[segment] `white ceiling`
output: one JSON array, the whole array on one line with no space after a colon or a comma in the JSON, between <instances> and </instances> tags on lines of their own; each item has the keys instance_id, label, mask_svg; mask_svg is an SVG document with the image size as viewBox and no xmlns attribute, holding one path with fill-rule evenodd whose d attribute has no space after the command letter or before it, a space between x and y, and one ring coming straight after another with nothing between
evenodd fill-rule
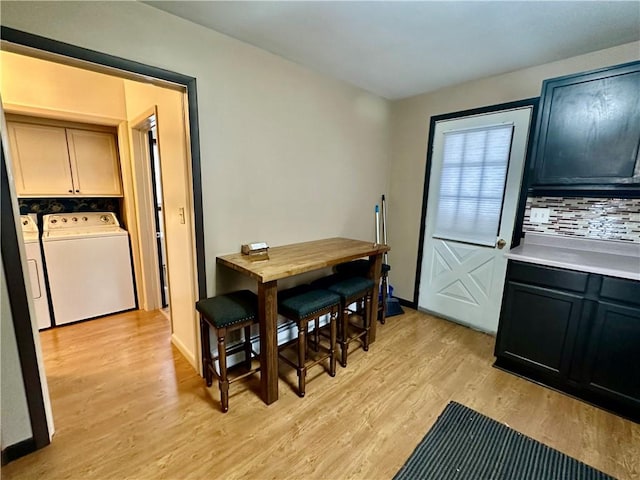
<instances>
[{"instance_id":1,"label":"white ceiling","mask_svg":"<svg viewBox=\"0 0 640 480\"><path fill-rule=\"evenodd\" d=\"M640 39L640 1L628 1L284 1L146 1L147 4L253 45L332 77L351 83L388 99L397 99L431 91L450 85L546 63L626 43Z\"/></svg>"}]
</instances>

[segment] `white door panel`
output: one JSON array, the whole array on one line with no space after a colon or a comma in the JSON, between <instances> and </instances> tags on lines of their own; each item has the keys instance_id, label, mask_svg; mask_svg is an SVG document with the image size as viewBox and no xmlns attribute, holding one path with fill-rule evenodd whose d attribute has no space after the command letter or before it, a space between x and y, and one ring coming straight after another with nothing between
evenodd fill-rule
<instances>
[{"instance_id":1,"label":"white door panel","mask_svg":"<svg viewBox=\"0 0 640 480\"><path fill-rule=\"evenodd\" d=\"M432 162L424 236L423 255L418 304L419 308L484 331L496 333L507 261L504 255L509 249L513 231L520 190L531 117L531 107L437 122L434 134ZM439 203L441 191L440 181L443 176L443 165L445 134L483 127L502 125L514 125L508 160L500 222L494 241L487 241L486 234L474 241L474 232L464 236L465 241L459 241L460 236L454 233L459 230L453 225L451 239L441 234L434 236L438 214L442 215ZM479 175L476 168L461 168L461 183L483 183L483 177L470 182L468 176ZM501 250L496 244L499 238L507 244ZM468 215L458 216L468 221ZM464 201L468 209L469 200Z\"/></svg>"}]
</instances>

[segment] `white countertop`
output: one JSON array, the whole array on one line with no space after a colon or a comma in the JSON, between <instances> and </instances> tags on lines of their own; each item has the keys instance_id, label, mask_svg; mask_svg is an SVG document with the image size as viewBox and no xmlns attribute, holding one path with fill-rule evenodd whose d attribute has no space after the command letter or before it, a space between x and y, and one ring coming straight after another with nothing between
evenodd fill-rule
<instances>
[{"instance_id":1,"label":"white countertop","mask_svg":"<svg viewBox=\"0 0 640 480\"><path fill-rule=\"evenodd\" d=\"M504 256L510 259L525 262L617 277L640 281L640 244L631 242L611 241L554 235L539 234L527 232L519 247L514 248Z\"/></svg>"}]
</instances>

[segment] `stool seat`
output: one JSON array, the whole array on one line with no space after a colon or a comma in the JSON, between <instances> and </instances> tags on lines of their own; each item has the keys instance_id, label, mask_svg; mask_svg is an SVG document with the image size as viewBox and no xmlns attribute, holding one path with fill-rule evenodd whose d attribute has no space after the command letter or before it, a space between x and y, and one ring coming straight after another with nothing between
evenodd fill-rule
<instances>
[{"instance_id":1,"label":"stool seat","mask_svg":"<svg viewBox=\"0 0 640 480\"><path fill-rule=\"evenodd\" d=\"M196 302L196 309L210 321L215 328L227 327L234 324L254 320L257 316L257 296L252 292L248 290L239 291L202 300Z\"/></svg>"},{"instance_id":2,"label":"stool seat","mask_svg":"<svg viewBox=\"0 0 640 480\"><path fill-rule=\"evenodd\" d=\"M343 279L339 279L326 287L330 291L337 293L343 301L355 296L359 296L363 294L367 291L373 289L374 285L373 281L367 278L356 276Z\"/></svg>"},{"instance_id":3,"label":"stool seat","mask_svg":"<svg viewBox=\"0 0 640 480\"><path fill-rule=\"evenodd\" d=\"M341 347L341 363L344 368L347 364L348 344L357 339L361 339L363 350L368 351L369 345L369 334L371 322L371 299L376 285L371 279L360 276L346 276L340 272L317 280L311 284L338 294L341 300L341 312L338 330L338 341ZM361 316L363 327L357 327L360 332L354 336L349 335L350 318L351 313L357 313ZM356 312L352 312L348 307L354 303L363 307L356 308Z\"/></svg>"},{"instance_id":4,"label":"stool seat","mask_svg":"<svg viewBox=\"0 0 640 480\"><path fill-rule=\"evenodd\" d=\"M279 303L279 310L282 315L293 320L298 320L304 317L310 316L316 312L323 310L334 305L339 305L341 299L339 294L326 290L311 290L295 295L291 295L283 294L284 298Z\"/></svg>"},{"instance_id":5,"label":"stool seat","mask_svg":"<svg viewBox=\"0 0 640 480\"><path fill-rule=\"evenodd\" d=\"M335 267L337 274L345 276L357 276L368 277L370 266L369 260L365 259L360 259L340 264ZM388 277L391 267L389 264L383 263L381 266L381 283L378 307L378 318L383 325L386 321L386 310L388 283Z\"/></svg>"},{"instance_id":6,"label":"stool seat","mask_svg":"<svg viewBox=\"0 0 640 480\"><path fill-rule=\"evenodd\" d=\"M258 298L254 293L248 290L242 290L201 300L195 303L196 309L200 314L200 320L203 361L203 368L207 387L212 385L214 376L217 379L221 397L221 408L223 412L228 412L229 396L229 385L257 372L260 368L252 368L252 360L259 357L253 350L251 340L251 326L257 322L258 314ZM227 363L227 357L244 351L245 357L244 362L247 372L232 379L228 378ZM244 330L244 339L241 345L228 348L226 341L227 335L238 330ZM210 327L214 328L217 339L217 355L213 356L211 352ZM214 367L217 362L218 370Z\"/></svg>"},{"instance_id":7,"label":"stool seat","mask_svg":"<svg viewBox=\"0 0 640 480\"><path fill-rule=\"evenodd\" d=\"M298 396L304 397L306 390L306 376L309 368L329 359L329 374L335 377L336 367L335 347L337 332L336 321L341 304L341 298L339 294L327 290L314 288L308 285L304 285L278 292L278 313L291 320L295 321L297 325L298 335L296 344L297 348L297 358L295 362L279 352L279 358L297 370L298 379ZM314 334L314 349L317 353L321 347L326 353L313 360L308 359L307 329L309 321L314 321L315 325ZM329 321L330 333L328 346L321 345L318 334L320 316L329 315ZM278 350L288 349L288 344Z\"/></svg>"}]
</instances>

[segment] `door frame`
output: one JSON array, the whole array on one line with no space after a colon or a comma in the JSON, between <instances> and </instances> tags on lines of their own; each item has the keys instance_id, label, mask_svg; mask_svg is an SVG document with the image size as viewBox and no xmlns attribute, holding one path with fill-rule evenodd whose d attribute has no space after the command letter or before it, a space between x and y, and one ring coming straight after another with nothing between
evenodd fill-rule
<instances>
[{"instance_id":1,"label":"door frame","mask_svg":"<svg viewBox=\"0 0 640 480\"><path fill-rule=\"evenodd\" d=\"M521 187L520 192L513 234L511 241L511 248L518 245L522 228L528 190L532 176L531 167L531 146L534 140L536 120L538 111L539 97L488 106L445 114L430 117L424 185L418 246L415 283L412 308L417 308L418 303L423 256L423 247L425 234L427 206L432 165L433 144L436 126L436 122L470 116L479 115L526 107L532 107L529 133Z\"/></svg>"},{"instance_id":2,"label":"door frame","mask_svg":"<svg viewBox=\"0 0 640 480\"><path fill-rule=\"evenodd\" d=\"M197 287L198 298L206 298L206 271L205 266L203 213L199 131L197 101L196 78L103 53L14 29L6 26L0 26L0 37L3 41L49 54L59 55L69 59L92 63L100 66L173 83L182 86L186 89L191 162L190 169L192 180L194 235ZM33 441L19 454L26 454L50 443L47 426L45 408L40 387L41 382L36 355L36 350L26 293L23 283L22 288L9 288L10 303L12 307L15 332L29 332L20 338L18 348L25 385L34 387L26 390L29 413L32 420ZM9 228L2 228L2 258L7 278L20 279L24 277L20 256L9 254L19 249L17 235L10 235ZM15 219L11 201L3 201L1 207L3 223L8 219ZM5 192L5 182L2 182L3 196ZM2 169L6 160L3 154Z\"/></svg>"},{"instance_id":3,"label":"door frame","mask_svg":"<svg viewBox=\"0 0 640 480\"><path fill-rule=\"evenodd\" d=\"M133 179L135 186L137 205L136 204L137 237L139 248L138 252L141 271L141 280L138 284L139 296L142 302L141 307L145 310L153 310L162 308L161 293L161 284L158 263L159 252L156 239L152 239L155 231L156 221L154 199L155 185L150 160L148 134L152 128L150 118L155 115L157 125L158 119L157 105L146 110L129 123L130 144L131 148L130 155L131 168L136 173Z\"/></svg>"},{"instance_id":4,"label":"door frame","mask_svg":"<svg viewBox=\"0 0 640 480\"><path fill-rule=\"evenodd\" d=\"M190 147L192 186L193 198L197 285L199 298L204 298L206 294L206 266L204 252L204 232L199 131L197 100L196 78L134 61L77 46L7 27L1 25L0 32L0 38L6 42L52 54L99 65L108 68L131 73L137 76L144 76L179 85L185 87L187 96L188 124Z\"/></svg>"},{"instance_id":5,"label":"door frame","mask_svg":"<svg viewBox=\"0 0 640 480\"><path fill-rule=\"evenodd\" d=\"M147 130L148 148L148 154L147 158L151 184L151 191L150 195L153 211L154 232L156 239L155 245L156 251L156 259L158 276L157 279L160 292L160 302L158 308L163 309L168 307L169 301L168 301L170 289L168 277L168 265L162 262L166 260L166 255L165 230L166 220L164 216L165 212L163 193L160 184L160 193L158 190L158 177L161 173L159 154L159 137L157 132L158 117L156 113L152 128Z\"/></svg>"}]
</instances>

